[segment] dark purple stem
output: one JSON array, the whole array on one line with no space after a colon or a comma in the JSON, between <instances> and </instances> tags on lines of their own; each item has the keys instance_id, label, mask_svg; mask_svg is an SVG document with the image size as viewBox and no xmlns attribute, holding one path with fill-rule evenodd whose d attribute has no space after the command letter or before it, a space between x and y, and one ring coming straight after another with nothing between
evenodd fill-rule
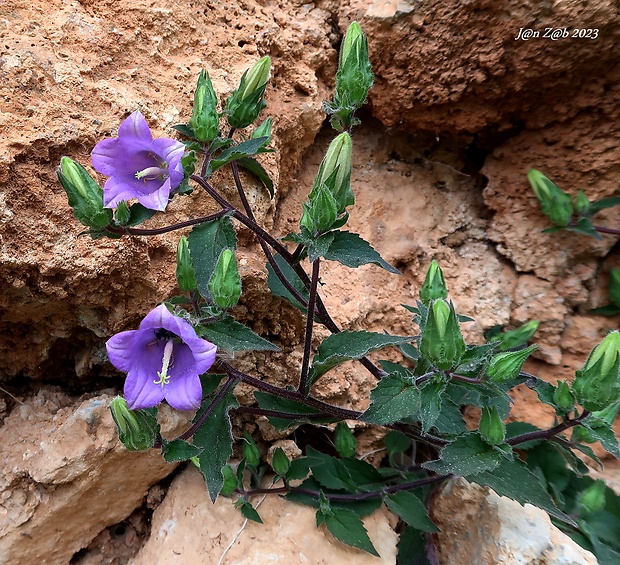
<instances>
[{"instance_id":1,"label":"dark purple stem","mask_svg":"<svg viewBox=\"0 0 620 565\"><path fill-rule=\"evenodd\" d=\"M549 439L566 430L577 425L581 424L581 422L591 414L585 410L582 414L576 418L571 420L566 420L555 426L547 430L539 430L522 434L514 437L507 440L506 443L513 446L530 441L541 439Z\"/></svg>"},{"instance_id":2,"label":"dark purple stem","mask_svg":"<svg viewBox=\"0 0 620 565\"><path fill-rule=\"evenodd\" d=\"M299 383L297 391L300 395L307 396L308 393L307 386L312 340L314 321L314 314L318 291L318 286L320 267L320 258L317 258L312 264L312 276L308 302L306 326L302 366Z\"/></svg>"},{"instance_id":3,"label":"dark purple stem","mask_svg":"<svg viewBox=\"0 0 620 565\"><path fill-rule=\"evenodd\" d=\"M144 236L159 235L194 225L219 219L225 215L227 211L222 210L222 211L206 216L189 220L161 228L145 229L116 226L106 226L106 230L112 233L125 235Z\"/></svg>"}]
</instances>

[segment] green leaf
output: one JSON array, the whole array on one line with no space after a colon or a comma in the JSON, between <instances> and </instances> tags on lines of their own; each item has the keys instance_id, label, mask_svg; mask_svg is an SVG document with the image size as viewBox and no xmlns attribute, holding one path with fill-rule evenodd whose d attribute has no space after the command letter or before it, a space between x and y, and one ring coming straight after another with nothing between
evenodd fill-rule
<instances>
[{"instance_id":1,"label":"green leaf","mask_svg":"<svg viewBox=\"0 0 620 565\"><path fill-rule=\"evenodd\" d=\"M612 305L614 304L611 304L593 309L590 311L591 313L606 316L614 316L620 314L620 306Z\"/></svg>"},{"instance_id":2,"label":"green leaf","mask_svg":"<svg viewBox=\"0 0 620 565\"><path fill-rule=\"evenodd\" d=\"M239 159L252 156L264 152L264 145L269 142L269 137L258 137L260 138L251 139L244 141L236 145L229 147L221 152L216 158L212 158L210 162L207 176L226 164Z\"/></svg>"},{"instance_id":3,"label":"green leaf","mask_svg":"<svg viewBox=\"0 0 620 565\"><path fill-rule=\"evenodd\" d=\"M361 520L352 510L341 508L332 508L332 514L324 515L324 521L329 532L338 540L350 546L360 549L377 557L380 557L373 545Z\"/></svg>"},{"instance_id":4,"label":"green leaf","mask_svg":"<svg viewBox=\"0 0 620 565\"><path fill-rule=\"evenodd\" d=\"M396 565L432 565L427 556L426 542L424 534L415 528L408 526L403 529L400 535L398 544L397 545L398 553Z\"/></svg>"},{"instance_id":5,"label":"green leaf","mask_svg":"<svg viewBox=\"0 0 620 565\"><path fill-rule=\"evenodd\" d=\"M162 453L166 461L169 462L183 461L188 460L200 454L201 449L183 440L178 439L170 442L165 442L162 447Z\"/></svg>"},{"instance_id":6,"label":"green leaf","mask_svg":"<svg viewBox=\"0 0 620 565\"><path fill-rule=\"evenodd\" d=\"M422 467L440 474L452 474L462 476L466 476L492 470L499 466L504 458L501 452L489 445L474 431L457 438L443 449L441 453L441 459L424 463Z\"/></svg>"},{"instance_id":7,"label":"green leaf","mask_svg":"<svg viewBox=\"0 0 620 565\"><path fill-rule=\"evenodd\" d=\"M251 173L259 179L267 189L270 195L272 200L274 196L274 187L273 182L264 168L256 159L249 157L243 157L237 160L238 165Z\"/></svg>"},{"instance_id":8,"label":"green leaf","mask_svg":"<svg viewBox=\"0 0 620 565\"><path fill-rule=\"evenodd\" d=\"M442 434L452 435L457 436L468 431L459 406L448 396L444 394L441 403L441 409L436 420L434 421L433 426L436 429Z\"/></svg>"},{"instance_id":9,"label":"green leaf","mask_svg":"<svg viewBox=\"0 0 620 565\"><path fill-rule=\"evenodd\" d=\"M310 369L308 387L328 371L339 364L349 360L359 359L371 352L387 346L398 345L412 341L413 337L405 336L393 336L388 334L360 331L345 331L328 336L320 345L313 359L313 363Z\"/></svg>"},{"instance_id":10,"label":"green leaf","mask_svg":"<svg viewBox=\"0 0 620 565\"><path fill-rule=\"evenodd\" d=\"M384 502L389 509L397 515L410 526L425 532L434 533L440 531L430 518L425 506L419 498L413 493L406 491L401 491L390 495L385 498Z\"/></svg>"},{"instance_id":11,"label":"green leaf","mask_svg":"<svg viewBox=\"0 0 620 565\"><path fill-rule=\"evenodd\" d=\"M334 238L334 232L330 232L322 235L315 239L314 238L307 247L308 259L311 263L312 262L321 257L325 256Z\"/></svg>"},{"instance_id":12,"label":"green leaf","mask_svg":"<svg viewBox=\"0 0 620 565\"><path fill-rule=\"evenodd\" d=\"M324 257L328 260L336 261L353 269L365 264L372 263L377 265L394 274L400 274L400 271L382 259L378 252L367 242L357 234L346 231L334 231L334 239Z\"/></svg>"},{"instance_id":13,"label":"green leaf","mask_svg":"<svg viewBox=\"0 0 620 565\"><path fill-rule=\"evenodd\" d=\"M211 298L208 287L209 282L212 276L219 258L224 249L236 250L236 233L229 215L219 219L204 223L194 227L188 237L190 252L199 290L202 296L206 298Z\"/></svg>"},{"instance_id":14,"label":"green leaf","mask_svg":"<svg viewBox=\"0 0 620 565\"><path fill-rule=\"evenodd\" d=\"M601 419L597 419L595 424L591 426L588 421L587 418L581 425L588 430L589 434L594 441L599 441L604 449L618 459L620 459L620 450L617 438L612 427L610 425L602 423Z\"/></svg>"},{"instance_id":15,"label":"green leaf","mask_svg":"<svg viewBox=\"0 0 620 565\"><path fill-rule=\"evenodd\" d=\"M402 419L419 413L420 405L420 391L413 383L413 378L404 378L398 375L390 374L380 380L371 392L371 406L362 414L362 420L369 423L380 425L384 425L396 422Z\"/></svg>"},{"instance_id":16,"label":"green leaf","mask_svg":"<svg viewBox=\"0 0 620 565\"><path fill-rule=\"evenodd\" d=\"M308 418L311 416L320 415L319 411L304 404L296 401L278 397L265 392L254 391L254 395L258 402L260 408L290 414L294 414L300 417L295 420L283 418L269 417L269 422L278 430L285 430L293 425L303 422L329 422L334 420L326 418L324 419Z\"/></svg>"},{"instance_id":17,"label":"green leaf","mask_svg":"<svg viewBox=\"0 0 620 565\"><path fill-rule=\"evenodd\" d=\"M384 443L391 462L394 455L399 453L403 453L411 447L411 440L402 432L395 430L391 430L384 436Z\"/></svg>"},{"instance_id":18,"label":"green leaf","mask_svg":"<svg viewBox=\"0 0 620 565\"><path fill-rule=\"evenodd\" d=\"M431 379L424 382L420 388L420 420L422 428L425 433L434 425L440 415L442 406L442 397L447 385L446 381Z\"/></svg>"},{"instance_id":19,"label":"green leaf","mask_svg":"<svg viewBox=\"0 0 620 565\"><path fill-rule=\"evenodd\" d=\"M285 299L295 307L305 313L307 309L290 293L282 283L269 263L266 266L268 273L268 285L270 290L273 295ZM274 258L279 268L290 283L307 301L309 297L309 293L303 282L288 263L283 259L281 255L275 254Z\"/></svg>"},{"instance_id":20,"label":"green leaf","mask_svg":"<svg viewBox=\"0 0 620 565\"><path fill-rule=\"evenodd\" d=\"M592 202L589 209L590 215L593 215L598 212L604 209L620 205L620 197L611 197L609 198L605 198L598 201Z\"/></svg>"},{"instance_id":21,"label":"green leaf","mask_svg":"<svg viewBox=\"0 0 620 565\"><path fill-rule=\"evenodd\" d=\"M577 221L576 225L566 228L571 231L584 234L595 238L596 239L602 239L602 237L596 229L590 219L584 217L580 217Z\"/></svg>"},{"instance_id":22,"label":"green leaf","mask_svg":"<svg viewBox=\"0 0 620 565\"><path fill-rule=\"evenodd\" d=\"M157 211L144 207L141 203L136 203L129 207L130 215L129 219L126 225L129 227L135 226L151 218Z\"/></svg>"},{"instance_id":23,"label":"green leaf","mask_svg":"<svg viewBox=\"0 0 620 565\"><path fill-rule=\"evenodd\" d=\"M464 477L471 482L491 488L500 496L505 496L523 504L529 503L542 509L555 518L574 526L575 522L559 510L539 480L527 467L523 462L517 459L510 461L503 458L494 469Z\"/></svg>"},{"instance_id":24,"label":"green leaf","mask_svg":"<svg viewBox=\"0 0 620 565\"><path fill-rule=\"evenodd\" d=\"M225 316L223 319L212 322L201 327L199 334L216 345L221 349L229 351L248 351L252 350L269 351L280 351L279 347L256 334L248 327L229 316Z\"/></svg>"},{"instance_id":25,"label":"green leaf","mask_svg":"<svg viewBox=\"0 0 620 565\"><path fill-rule=\"evenodd\" d=\"M205 479L211 499L214 503L222 488L224 480L221 470L228 461L233 451L232 447L233 441L230 419L228 414L230 410L238 405L231 387L196 432L193 440L196 447L202 450L199 456L200 471ZM213 393L204 400L201 408L196 415L193 421L197 422L217 393Z\"/></svg>"},{"instance_id":26,"label":"green leaf","mask_svg":"<svg viewBox=\"0 0 620 565\"><path fill-rule=\"evenodd\" d=\"M240 498L238 506L240 509L242 515L247 519L258 523L263 524L263 522L260 516L256 510L249 501Z\"/></svg>"}]
</instances>

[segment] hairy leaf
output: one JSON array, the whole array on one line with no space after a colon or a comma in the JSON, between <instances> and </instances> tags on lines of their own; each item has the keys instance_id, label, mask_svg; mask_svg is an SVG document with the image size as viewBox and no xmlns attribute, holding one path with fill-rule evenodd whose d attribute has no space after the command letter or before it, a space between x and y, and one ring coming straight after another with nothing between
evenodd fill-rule
<instances>
[{"instance_id":1,"label":"hairy leaf","mask_svg":"<svg viewBox=\"0 0 620 565\"><path fill-rule=\"evenodd\" d=\"M280 351L279 347L256 334L249 328L229 316L226 316L221 319L202 326L200 333L201 337L204 337L216 345L221 349L229 351L247 351L251 350L270 351Z\"/></svg>"},{"instance_id":2,"label":"hairy leaf","mask_svg":"<svg viewBox=\"0 0 620 565\"><path fill-rule=\"evenodd\" d=\"M335 231L333 241L325 255L325 259L339 262L344 265L352 268L356 268L364 264L373 263L394 274L400 274L400 271L392 266L384 260L374 248L357 234L346 231Z\"/></svg>"}]
</instances>

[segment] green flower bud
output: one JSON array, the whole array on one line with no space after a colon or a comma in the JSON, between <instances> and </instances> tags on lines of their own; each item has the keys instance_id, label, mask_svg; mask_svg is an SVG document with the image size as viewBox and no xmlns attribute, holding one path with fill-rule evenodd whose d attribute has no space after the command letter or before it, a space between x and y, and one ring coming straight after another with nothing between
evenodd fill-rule
<instances>
[{"instance_id":1,"label":"green flower bud","mask_svg":"<svg viewBox=\"0 0 620 565\"><path fill-rule=\"evenodd\" d=\"M226 465L221 468L221 472L224 480L222 488L220 494L224 496L229 496L237 489L239 485L239 481L237 476L234 471L229 465Z\"/></svg>"},{"instance_id":2,"label":"green flower bud","mask_svg":"<svg viewBox=\"0 0 620 565\"><path fill-rule=\"evenodd\" d=\"M256 468L260 462L260 453L256 444L251 436L248 432L245 432L244 435L243 452L243 456L246 462L247 466Z\"/></svg>"},{"instance_id":3,"label":"green flower bud","mask_svg":"<svg viewBox=\"0 0 620 565\"><path fill-rule=\"evenodd\" d=\"M69 204L73 209L75 217L85 226L98 229L104 228L112 222L113 213L111 209L104 208L103 201L103 190L80 164L67 157L62 157L57 174L60 183L66 192Z\"/></svg>"},{"instance_id":4,"label":"green flower bud","mask_svg":"<svg viewBox=\"0 0 620 565\"><path fill-rule=\"evenodd\" d=\"M159 434L159 425L156 418L156 408L149 409L133 410L129 409L126 401L120 397L115 397L110 404L111 413L118 430L119 438L128 450L133 451L142 451L152 448L155 441Z\"/></svg>"},{"instance_id":5,"label":"green flower bud","mask_svg":"<svg viewBox=\"0 0 620 565\"><path fill-rule=\"evenodd\" d=\"M347 206L354 204L354 196L350 186L350 182L352 167L352 141L350 135L346 132L339 135L331 142L314 181L313 188L309 196L312 201L314 193L322 186L327 186L330 190L337 203L337 211L338 215L343 214Z\"/></svg>"},{"instance_id":6,"label":"green flower bud","mask_svg":"<svg viewBox=\"0 0 620 565\"><path fill-rule=\"evenodd\" d=\"M466 345L462 336L457 316L452 303L449 304L440 299L434 301L429 308L427 321L423 330L420 345L420 351L437 369L448 370L456 366L466 350Z\"/></svg>"},{"instance_id":7,"label":"green flower bud","mask_svg":"<svg viewBox=\"0 0 620 565\"><path fill-rule=\"evenodd\" d=\"M558 226L564 227L568 225L571 219L573 212L573 205L570 196L562 191L559 187L544 175L535 169L531 169L528 173L528 179L537 197L540 202L542 211L546 215Z\"/></svg>"},{"instance_id":8,"label":"green flower bud","mask_svg":"<svg viewBox=\"0 0 620 565\"><path fill-rule=\"evenodd\" d=\"M494 406L491 408L486 407L482 409L481 418L479 424L479 431L484 441L491 445L499 445L505 441L506 427L499 414L497 407Z\"/></svg>"},{"instance_id":9,"label":"green flower bud","mask_svg":"<svg viewBox=\"0 0 620 565\"><path fill-rule=\"evenodd\" d=\"M590 203L584 191L580 189L577 194L575 208L580 215L584 215L588 213L590 207Z\"/></svg>"},{"instance_id":10,"label":"green flower bud","mask_svg":"<svg viewBox=\"0 0 620 565\"><path fill-rule=\"evenodd\" d=\"M114 218L116 222L120 225L124 226L128 224L130 220L131 216L130 208L125 200L121 200L114 211Z\"/></svg>"},{"instance_id":11,"label":"green flower bud","mask_svg":"<svg viewBox=\"0 0 620 565\"><path fill-rule=\"evenodd\" d=\"M208 283L208 287L214 301L220 308L225 309L234 307L238 302L242 291L241 280L238 270L235 256L233 251L229 249L224 249L220 255L214 271Z\"/></svg>"},{"instance_id":12,"label":"green flower bud","mask_svg":"<svg viewBox=\"0 0 620 565\"><path fill-rule=\"evenodd\" d=\"M532 320L516 328L497 335L490 341L500 341L500 350L506 350L516 348L526 344L533 336L540 324L540 321Z\"/></svg>"},{"instance_id":13,"label":"green flower bud","mask_svg":"<svg viewBox=\"0 0 620 565\"><path fill-rule=\"evenodd\" d=\"M612 331L602 341L590 354L583 368L576 372L576 377L573 383L572 388L578 402L587 410L593 412L603 410L620 398L620 332Z\"/></svg>"},{"instance_id":14,"label":"green flower bud","mask_svg":"<svg viewBox=\"0 0 620 565\"><path fill-rule=\"evenodd\" d=\"M433 260L427 272L425 280L419 292L420 300L427 306L434 300L447 298L448 292L443 273L437 262Z\"/></svg>"},{"instance_id":15,"label":"green flower bud","mask_svg":"<svg viewBox=\"0 0 620 565\"><path fill-rule=\"evenodd\" d=\"M578 504L584 515L604 509L606 502L606 490L607 488L603 480L597 480L589 487L580 493L578 500Z\"/></svg>"},{"instance_id":16,"label":"green flower bud","mask_svg":"<svg viewBox=\"0 0 620 565\"><path fill-rule=\"evenodd\" d=\"M178 285L182 292L191 292L197 290L197 282L194 269L192 265L191 257L188 239L186 236L182 236L179 240L177 250L177 257L176 276Z\"/></svg>"},{"instance_id":17,"label":"green flower bud","mask_svg":"<svg viewBox=\"0 0 620 565\"><path fill-rule=\"evenodd\" d=\"M499 383L506 382L517 377L521 371L523 364L533 351L535 351L539 346L533 345L517 351L512 351L500 353L493 358L486 370L486 375L494 382Z\"/></svg>"},{"instance_id":18,"label":"green flower bud","mask_svg":"<svg viewBox=\"0 0 620 565\"><path fill-rule=\"evenodd\" d=\"M263 99L266 86L269 78L271 59L267 56L262 58L249 70L244 73L241 79L239 88L231 94L227 102L226 109L228 122L232 127L239 128L244 128L251 124L266 105Z\"/></svg>"},{"instance_id":19,"label":"green flower bud","mask_svg":"<svg viewBox=\"0 0 620 565\"><path fill-rule=\"evenodd\" d=\"M338 216L337 202L327 187L323 185L311 193L310 201L303 204L303 210L300 225L308 230L313 236L323 232L327 231L332 227Z\"/></svg>"},{"instance_id":20,"label":"green flower bud","mask_svg":"<svg viewBox=\"0 0 620 565\"><path fill-rule=\"evenodd\" d=\"M263 123L254 130L251 136L252 139L256 139L262 137L266 137L268 138L264 145L266 146L271 142L273 121L271 117L267 117L263 122Z\"/></svg>"},{"instance_id":21,"label":"green flower bud","mask_svg":"<svg viewBox=\"0 0 620 565\"><path fill-rule=\"evenodd\" d=\"M559 381L554 392L553 401L559 414L568 414L574 407L575 399L568 384L564 381Z\"/></svg>"},{"instance_id":22,"label":"green flower bud","mask_svg":"<svg viewBox=\"0 0 620 565\"><path fill-rule=\"evenodd\" d=\"M353 118L353 113L364 104L369 90L373 84L374 78L368 54L368 42L358 22L353 22L348 29L341 47L338 70L336 77L336 85L333 104L326 103L324 107L328 113L332 115L331 122L333 127L341 131L349 128L359 122Z\"/></svg>"},{"instance_id":23,"label":"green flower bud","mask_svg":"<svg viewBox=\"0 0 620 565\"><path fill-rule=\"evenodd\" d=\"M272 462L272 468L276 474L282 477L286 476L287 473L290 467L290 461L284 451L279 446L273 451Z\"/></svg>"},{"instance_id":24,"label":"green flower bud","mask_svg":"<svg viewBox=\"0 0 620 565\"><path fill-rule=\"evenodd\" d=\"M620 269L612 268L609 274L609 279L608 294L610 302L614 305L620 307Z\"/></svg>"},{"instance_id":25,"label":"green flower bud","mask_svg":"<svg viewBox=\"0 0 620 565\"><path fill-rule=\"evenodd\" d=\"M188 123L194 133L195 139L203 143L208 143L215 139L219 133L219 115L217 109L218 100L208 73L202 70L199 76L196 89L194 95L194 103L192 116Z\"/></svg>"},{"instance_id":26,"label":"green flower bud","mask_svg":"<svg viewBox=\"0 0 620 565\"><path fill-rule=\"evenodd\" d=\"M334 440L334 444L341 457L354 457L356 452L356 440L348 425L344 422L339 422L336 427Z\"/></svg>"}]
</instances>

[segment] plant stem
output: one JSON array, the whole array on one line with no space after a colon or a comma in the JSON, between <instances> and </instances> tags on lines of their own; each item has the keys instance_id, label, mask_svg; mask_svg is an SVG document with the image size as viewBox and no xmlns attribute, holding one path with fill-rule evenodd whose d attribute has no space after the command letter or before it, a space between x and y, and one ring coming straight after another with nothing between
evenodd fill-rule
<instances>
[{"instance_id":1,"label":"plant stem","mask_svg":"<svg viewBox=\"0 0 620 565\"><path fill-rule=\"evenodd\" d=\"M574 419L568 419L553 427L547 430L539 430L522 434L514 437L507 440L506 443L513 446L530 441L541 439L549 439L566 430L579 424L591 414L585 410L581 415Z\"/></svg>"},{"instance_id":2,"label":"plant stem","mask_svg":"<svg viewBox=\"0 0 620 565\"><path fill-rule=\"evenodd\" d=\"M231 388L238 382L236 377L229 376L227 381L223 385L218 393L196 422L185 432L181 435L180 435L178 439L185 440L193 436L196 432L204 423Z\"/></svg>"},{"instance_id":3,"label":"plant stem","mask_svg":"<svg viewBox=\"0 0 620 565\"><path fill-rule=\"evenodd\" d=\"M314 314L317 297L320 266L320 258L317 258L312 264L312 276L308 302L307 313L306 327L302 365L299 384L297 389L298 393L304 396L308 395L307 383L311 350L314 320Z\"/></svg>"},{"instance_id":4,"label":"plant stem","mask_svg":"<svg viewBox=\"0 0 620 565\"><path fill-rule=\"evenodd\" d=\"M222 210L222 211L206 216L185 221L161 228L145 229L117 226L106 226L106 230L112 233L125 235L142 236L160 235L166 233L194 225L219 219L225 215L227 211Z\"/></svg>"}]
</instances>

